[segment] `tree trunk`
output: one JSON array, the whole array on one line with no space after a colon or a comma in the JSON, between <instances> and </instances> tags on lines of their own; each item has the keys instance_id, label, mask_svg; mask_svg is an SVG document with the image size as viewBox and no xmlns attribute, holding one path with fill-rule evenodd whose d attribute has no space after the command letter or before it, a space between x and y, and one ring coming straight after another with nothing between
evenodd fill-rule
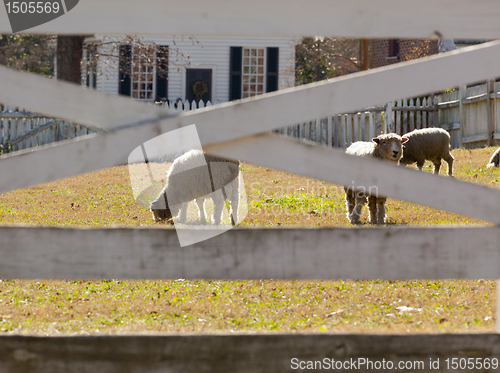
<instances>
[{"instance_id":1,"label":"tree trunk","mask_svg":"<svg viewBox=\"0 0 500 373\"><path fill-rule=\"evenodd\" d=\"M61 80L81 84L81 70L82 50L83 52L82 44L84 40L84 36L57 36L57 80Z\"/></svg>"},{"instance_id":2,"label":"tree trunk","mask_svg":"<svg viewBox=\"0 0 500 373\"><path fill-rule=\"evenodd\" d=\"M360 70L368 70L369 62L369 51L368 40L366 39L360 39L360 65L359 63Z\"/></svg>"}]
</instances>

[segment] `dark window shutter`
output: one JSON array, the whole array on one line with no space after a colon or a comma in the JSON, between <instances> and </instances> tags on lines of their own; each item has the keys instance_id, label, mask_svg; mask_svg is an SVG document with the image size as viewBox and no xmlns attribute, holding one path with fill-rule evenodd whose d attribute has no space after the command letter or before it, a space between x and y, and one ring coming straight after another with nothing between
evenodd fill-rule
<instances>
[{"instance_id":1,"label":"dark window shutter","mask_svg":"<svg viewBox=\"0 0 500 373\"><path fill-rule=\"evenodd\" d=\"M267 47L267 63L266 86L266 92L272 92L278 90L278 82L279 60L279 48L275 47Z\"/></svg>"},{"instance_id":2,"label":"dark window shutter","mask_svg":"<svg viewBox=\"0 0 500 373\"><path fill-rule=\"evenodd\" d=\"M132 50L131 45L121 45L119 49L119 89L118 93L122 95L131 96L131 66Z\"/></svg>"},{"instance_id":3,"label":"dark window shutter","mask_svg":"<svg viewBox=\"0 0 500 373\"><path fill-rule=\"evenodd\" d=\"M88 63L87 67L86 76L86 86L90 88L90 84L92 81L92 88L96 88L97 76L96 67L96 63L93 52L94 54L96 51L96 47L94 46L90 48L92 48L92 53L87 51L86 62ZM90 72L88 67L90 64ZM92 79L91 81L91 77L92 75Z\"/></svg>"},{"instance_id":4,"label":"dark window shutter","mask_svg":"<svg viewBox=\"0 0 500 373\"><path fill-rule=\"evenodd\" d=\"M158 46L156 56L156 85L155 100L168 99L168 46Z\"/></svg>"},{"instance_id":5,"label":"dark window shutter","mask_svg":"<svg viewBox=\"0 0 500 373\"><path fill-rule=\"evenodd\" d=\"M241 99L242 81L242 47L230 47L230 76L229 99L234 100Z\"/></svg>"},{"instance_id":6,"label":"dark window shutter","mask_svg":"<svg viewBox=\"0 0 500 373\"><path fill-rule=\"evenodd\" d=\"M89 87L90 85L90 75L88 71L88 64L87 65L86 63L86 68L85 72L86 78L86 86ZM87 52L86 58L86 62L88 63L88 62L90 58L89 52L87 50L86 54Z\"/></svg>"}]
</instances>

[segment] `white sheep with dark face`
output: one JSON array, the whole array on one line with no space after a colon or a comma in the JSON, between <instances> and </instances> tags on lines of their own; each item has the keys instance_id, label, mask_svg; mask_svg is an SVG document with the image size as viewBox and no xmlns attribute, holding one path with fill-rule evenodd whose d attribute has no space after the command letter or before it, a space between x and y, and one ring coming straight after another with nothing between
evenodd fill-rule
<instances>
[{"instance_id":1,"label":"white sheep with dark face","mask_svg":"<svg viewBox=\"0 0 500 373\"><path fill-rule=\"evenodd\" d=\"M346 153L363 157L372 157L377 158L397 164L403 155L403 149L402 144L406 142L408 138L402 137L396 134L391 133L378 136L370 142L359 141L352 144L347 148ZM371 224L385 224L385 207L386 197L371 195L365 191L357 190L351 187L344 187L346 195L347 217L352 224L358 224L361 216L363 206L368 203Z\"/></svg>"}]
</instances>

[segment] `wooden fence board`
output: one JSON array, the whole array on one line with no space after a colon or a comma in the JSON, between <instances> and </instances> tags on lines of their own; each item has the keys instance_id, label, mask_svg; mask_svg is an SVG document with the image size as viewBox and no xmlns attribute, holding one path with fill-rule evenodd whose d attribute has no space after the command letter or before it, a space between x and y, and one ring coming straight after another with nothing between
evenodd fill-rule
<instances>
[{"instance_id":1,"label":"wooden fence board","mask_svg":"<svg viewBox=\"0 0 500 373\"><path fill-rule=\"evenodd\" d=\"M498 21L500 17L500 5L494 0L456 0L405 2L394 0L380 0L375 3L370 0L359 0L352 2L340 0L317 0L310 2L295 0L273 0L272 5L266 0L255 0L250 7L243 1L230 2L219 0L208 2L193 0L185 2L171 3L160 0L146 0L139 2L131 0L87 0L81 2L69 13L52 21L30 29L30 33L50 33L91 34L95 33L148 34L171 34L280 35L315 35L374 38L418 38L441 37L445 39L495 39L500 37ZM6 12L0 12L0 33L11 33ZM406 20L397 22L402 17ZM403 17L409 13L411 17Z\"/></svg>"},{"instance_id":2,"label":"wooden fence board","mask_svg":"<svg viewBox=\"0 0 500 373\"><path fill-rule=\"evenodd\" d=\"M157 373L162 372L207 373L236 372L241 373L311 371L311 369L297 369L300 363L303 368L308 361L348 362L338 370L362 372L389 371L370 367L368 361L379 364L392 362L395 370L424 372L448 372L453 358L484 362L493 358L500 359L500 336L493 334L388 335L310 334L246 334L234 335L221 334L217 335L150 335L51 337L13 336L0 337L0 368L3 373L34 372L41 373L79 373L83 372L130 373ZM326 370L332 370L326 366L322 367Z\"/></svg>"},{"instance_id":3,"label":"wooden fence board","mask_svg":"<svg viewBox=\"0 0 500 373\"><path fill-rule=\"evenodd\" d=\"M497 247L500 240L500 226L492 227L415 227L294 229L266 228L235 228L211 239L181 248L174 228L123 228L97 229L22 227L0 227L1 244L0 278L93 279L350 279L393 279L500 278L500 252ZM204 230L190 228L189 233L196 235Z\"/></svg>"}]
</instances>

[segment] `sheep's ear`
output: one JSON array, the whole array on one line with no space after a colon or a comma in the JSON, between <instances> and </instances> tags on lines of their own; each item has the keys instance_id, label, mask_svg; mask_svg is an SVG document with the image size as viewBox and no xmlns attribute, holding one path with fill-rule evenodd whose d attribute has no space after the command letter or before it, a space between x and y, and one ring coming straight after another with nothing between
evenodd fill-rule
<instances>
[{"instance_id":1,"label":"sheep's ear","mask_svg":"<svg viewBox=\"0 0 500 373\"><path fill-rule=\"evenodd\" d=\"M372 141L378 144L380 142L379 138L373 138Z\"/></svg>"},{"instance_id":2,"label":"sheep's ear","mask_svg":"<svg viewBox=\"0 0 500 373\"><path fill-rule=\"evenodd\" d=\"M404 143L408 141L408 138L404 137L403 137L401 142Z\"/></svg>"}]
</instances>

